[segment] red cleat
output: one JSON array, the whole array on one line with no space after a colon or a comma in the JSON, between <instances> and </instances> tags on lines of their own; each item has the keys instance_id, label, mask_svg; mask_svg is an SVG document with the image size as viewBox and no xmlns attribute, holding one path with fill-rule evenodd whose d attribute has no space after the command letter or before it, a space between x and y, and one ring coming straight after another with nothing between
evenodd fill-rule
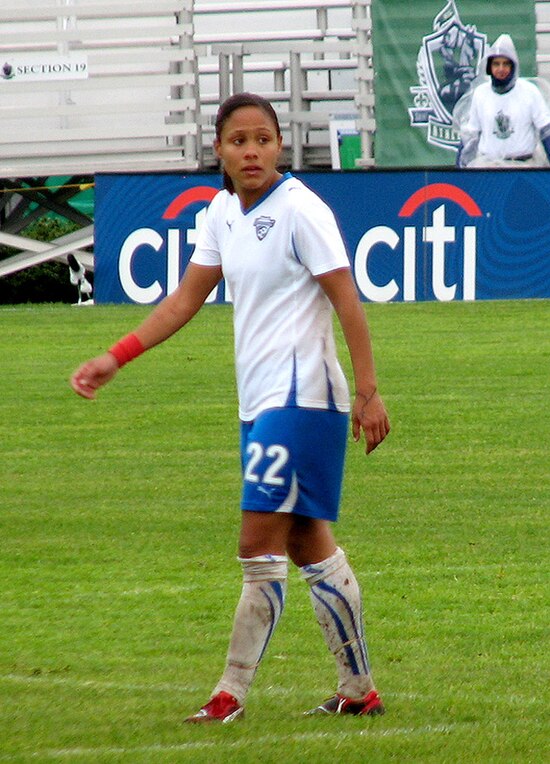
<instances>
[{"instance_id":1,"label":"red cleat","mask_svg":"<svg viewBox=\"0 0 550 764\"><path fill-rule=\"evenodd\" d=\"M318 714L322 714L337 715L335 714L366 715L371 716L385 714L385 708L376 690L373 690L363 698L358 700L347 698L337 693L322 704L311 710L306 712L306 715Z\"/></svg>"},{"instance_id":2,"label":"red cleat","mask_svg":"<svg viewBox=\"0 0 550 764\"><path fill-rule=\"evenodd\" d=\"M212 697L208 703L204 706L195 714L186 718L184 722L195 723L201 723L219 721L225 724L231 722L244 715L244 709L238 702L235 697L225 691L221 691Z\"/></svg>"}]
</instances>

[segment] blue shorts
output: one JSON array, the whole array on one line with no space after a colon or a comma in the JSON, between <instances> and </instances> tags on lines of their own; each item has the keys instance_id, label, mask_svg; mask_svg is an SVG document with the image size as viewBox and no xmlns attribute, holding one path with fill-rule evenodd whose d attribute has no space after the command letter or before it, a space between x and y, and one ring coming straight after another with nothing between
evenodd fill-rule
<instances>
[{"instance_id":1,"label":"blue shorts","mask_svg":"<svg viewBox=\"0 0 550 764\"><path fill-rule=\"evenodd\" d=\"M263 512L280 512L296 514L314 518L336 521L338 516L346 448L349 416L335 411L294 408L268 409L252 422L241 422L241 458L243 473L242 509Z\"/></svg>"}]
</instances>

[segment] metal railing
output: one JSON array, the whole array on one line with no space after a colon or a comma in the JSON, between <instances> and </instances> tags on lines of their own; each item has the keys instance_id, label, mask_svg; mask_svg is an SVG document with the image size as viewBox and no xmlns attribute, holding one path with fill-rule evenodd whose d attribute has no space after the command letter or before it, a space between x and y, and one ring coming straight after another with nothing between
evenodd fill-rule
<instances>
[{"instance_id":1,"label":"metal railing","mask_svg":"<svg viewBox=\"0 0 550 764\"><path fill-rule=\"evenodd\" d=\"M195 49L198 65L203 136L211 137L215 107L230 94L244 90L256 90L272 101L278 113L287 146L287 162L294 170L331 166L330 119L339 112L357 112L357 129L361 136L362 155L357 166L373 165L372 138L375 130L370 0L267 0L261 3L235 2L230 5L196 1L195 6ZM207 167L216 162L208 141L203 147L201 164ZM204 28L205 22L216 18L225 20L224 31ZM227 32L228 20L239 18L238 30ZM270 74L258 88L259 74L265 72ZM269 19L269 26L260 22ZM300 25L296 20L300 11Z\"/></svg>"},{"instance_id":2,"label":"metal railing","mask_svg":"<svg viewBox=\"0 0 550 764\"><path fill-rule=\"evenodd\" d=\"M71 0L53 5L36 2L24 5L0 6L0 53L5 70L0 82L0 177L95 172L102 169L156 169L171 162L190 169L198 167L196 66L194 62L192 0L115 0L73 4ZM61 77L30 75L32 68L53 70L77 59L86 76L77 76L73 70Z\"/></svg>"}]
</instances>

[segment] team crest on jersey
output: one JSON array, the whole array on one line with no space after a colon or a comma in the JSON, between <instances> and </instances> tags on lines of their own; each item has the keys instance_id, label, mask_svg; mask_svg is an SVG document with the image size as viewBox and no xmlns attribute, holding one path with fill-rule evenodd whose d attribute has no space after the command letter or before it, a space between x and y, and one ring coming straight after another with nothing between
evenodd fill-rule
<instances>
[{"instance_id":1,"label":"team crest on jersey","mask_svg":"<svg viewBox=\"0 0 550 764\"><path fill-rule=\"evenodd\" d=\"M256 231L257 238L261 241L266 237L269 231L275 224L275 220L269 217L265 216L260 216L254 220L254 224Z\"/></svg>"},{"instance_id":2,"label":"team crest on jersey","mask_svg":"<svg viewBox=\"0 0 550 764\"><path fill-rule=\"evenodd\" d=\"M476 75L477 68L484 54L487 38L485 34L478 33L475 25L464 25L461 20L454 0L449 0L433 20L433 32L423 37L417 60L417 69L419 84L408 88L413 98L413 107L408 109L411 127L427 128L427 143L451 150L456 150L459 144L460 137L453 125L452 111L456 103L468 90Z\"/></svg>"},{"instance_id":3,"label":"team crest on jersey","mask_svg":"<svg viewBox=\"0 0 550 764\"><path fill-rule=\"evenodd\" d=\"M505 140L510 137L514 131L511 127L510 118L504 114L501 109L498 113L495 118L495 129L492 133L499 139Z\"/></svg>"}]
</instances>

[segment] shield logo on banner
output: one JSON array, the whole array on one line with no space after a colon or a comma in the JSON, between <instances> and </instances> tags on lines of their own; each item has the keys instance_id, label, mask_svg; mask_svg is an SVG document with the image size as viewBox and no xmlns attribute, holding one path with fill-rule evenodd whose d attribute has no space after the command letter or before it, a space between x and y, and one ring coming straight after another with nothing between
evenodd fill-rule
<instances>
[{"instance_id":1,"label":"shield logo on banner","mask_svg":"<svg viewBox=\"0 0 550 764\"><path fill-rule=\"evenodd\" d=\"M410 88L413 99L414 106L408 109L411 127L427 128L427 143L455 151L459 143L459 136L453 126L452 112L456 103L467 91L475 78L479 64L484 55L487 38L485 34L479 33L474 25L464 25L460 19L454 0L449 0L433 21L433 32L423 37L417 60L417 69L419 84Z\"/></svg>"}]
</instances>

